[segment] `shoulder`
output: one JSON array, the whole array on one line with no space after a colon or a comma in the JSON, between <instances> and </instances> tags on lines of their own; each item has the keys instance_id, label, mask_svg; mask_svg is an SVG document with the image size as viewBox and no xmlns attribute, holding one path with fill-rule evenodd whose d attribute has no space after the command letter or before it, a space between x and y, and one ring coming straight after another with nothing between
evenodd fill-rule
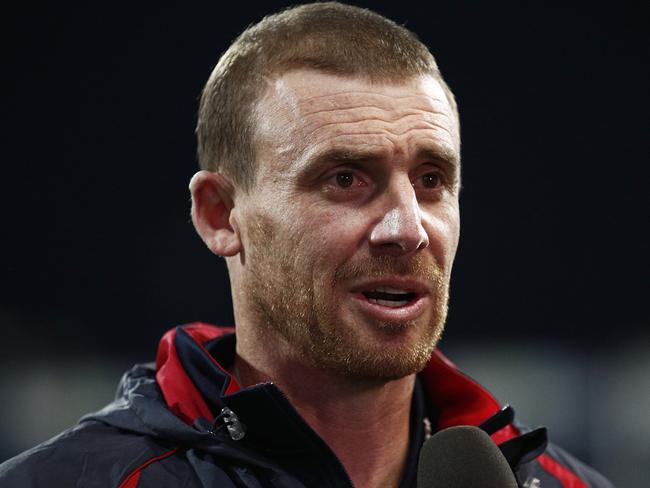
<instances>
[{"instance_id":1,"label":"shoulder","mask_svg":"<svg viewBox=\"0 0 650 488\"><path fill-rule=\"evenodd\" d=\"M547 470L552 470L554 464L562 466L577 476L581 480L587 484L585 486L593 488L614 488L614 485L594 469L585 464L563 449L553 444L549 444L545 453L545 458L542 458L543 467Z\"/></svg>"},{"instance_id":2,"label":"shoulder","mask_svg":"<svg viewBox=\"0 0 650 488\"><path fill-rule=\"evenodd\" d=\"M37 446L5 462L0 465L0 486L18 486L27 488L84 486L90 488L118 487L123 485L129 476L137 478L145 466L172 457L176 449L147 436L129 433L97 421L89 421L80 424ZM123 486L135 487L137 484Z\"/></svg>"}]
</instances>

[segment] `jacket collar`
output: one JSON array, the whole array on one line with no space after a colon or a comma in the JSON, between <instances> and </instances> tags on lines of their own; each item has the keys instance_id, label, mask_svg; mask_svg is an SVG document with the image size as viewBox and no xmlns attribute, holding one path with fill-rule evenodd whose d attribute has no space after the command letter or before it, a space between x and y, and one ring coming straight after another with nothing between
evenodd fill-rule
<instances>
[{"instance_id":1,"label":"jacket collar","mask_svg":"<svg viewBox=\"0 0 650 488\"><path fill-rule=\"evenodd\" d=\"M193 424L199 419L213 420L225 405L239 404L244 397L268 396L269 388L259 387L242 389L226 369L233 362L235 354L235 343L234 328L223 328L197 322L170 330L161 339L156 360L157 366L156 379L169 409L187 424ZM479 425L495 415L501 410L501 405L490 393L475 381L463 373L437 350L419 376L423 385L435 431L456 425ZM493 439L498 445L520 434L511 423L491 434Z\"/></svg>"}]
</instances>

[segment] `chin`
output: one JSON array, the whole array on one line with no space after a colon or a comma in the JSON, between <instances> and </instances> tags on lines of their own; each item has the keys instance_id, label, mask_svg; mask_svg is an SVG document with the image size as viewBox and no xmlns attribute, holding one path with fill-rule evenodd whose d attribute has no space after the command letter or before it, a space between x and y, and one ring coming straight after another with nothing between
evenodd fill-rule
<instances>
[{"instance_id":1,"label":"chin","mask_svg":"<svg viewBox=\"0 0 650 488\"><path fill-rule=\"evenodd\" d=\"M442 333L443 326L432 326L429 322L424 330L415 323L392 322L370 325L370 331L366 331L361 338L358 334L342 333L334 337L321 337L322 341L310 348L317 366L331 371L347 378L368 381L393 381L417 373L425 367Z\"/></svg>"}]
</instances>

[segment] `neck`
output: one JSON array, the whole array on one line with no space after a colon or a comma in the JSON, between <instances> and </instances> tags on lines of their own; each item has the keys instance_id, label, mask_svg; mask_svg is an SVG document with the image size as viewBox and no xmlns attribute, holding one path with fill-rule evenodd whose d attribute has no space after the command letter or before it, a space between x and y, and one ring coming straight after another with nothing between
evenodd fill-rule
<instances>
[{"instance_id":1,"label":"neck","mask_svg":"<svg viewBox=\"0 0 650 488\"><path fill-rule=\"evenodd\" d=\"M411 398L413 394L415 375L391 381L356 380L318 369L297 359L292 355L278 353L282 348L269 347L269 343L260 344L254 340L247 340L238 334L237 353L234 368L235 376L242 388L271 380L285 393L292 404L310 426L330 447L342 463L355 486L360 488L397 487L402 477L408 452Z\"/></svg>"}]
</instances>

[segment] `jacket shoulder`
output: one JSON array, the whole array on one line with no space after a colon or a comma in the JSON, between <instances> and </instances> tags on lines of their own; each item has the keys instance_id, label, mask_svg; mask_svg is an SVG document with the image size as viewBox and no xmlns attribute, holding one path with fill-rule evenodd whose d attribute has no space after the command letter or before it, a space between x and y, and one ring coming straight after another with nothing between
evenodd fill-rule
<instances>
[{"instance_id":1,"label":"jacket shoulder","mask_svg":"<svg viewBox=\"0 0 650 488\"><path fill-rule=\"evenodd\" d=\"M83 422L51 439L0 464L0 487L51 488L81 486L92 488L115 488L121 485L129 475L150 461L165 457L167 453L174 451L174 447L161 443L150 437L121 430L98 421Z\"/></svg>"},{"instance_id":2,"label":"jacket shoulder","mask_svg":"<svg viewBox=\"0 0 650 488\"><path fill-rule=\"evenodd\" d=\"M598 472L573 456L563 449L553 444L549 444L545 453L548 459L554 461L568 469L584 482L590 488L614 488L614 485ZM545 469L552 469L552 466L544 466Z\"/></svg>"},{"instance_id":3,"label":"jacket shoulder","mask_svg":"<svg viewBox=\"0 0 650 488\"><path fill-rule=\"evenodd\" d=\"M542 454L531 461L525 462L519 465L515 472L521 486L532 487L561 488L565 487L580 488L614 488L613 484L592 468L583 463L561 448L553 444L549 443Z\"/></svg>"}]
</instances>

